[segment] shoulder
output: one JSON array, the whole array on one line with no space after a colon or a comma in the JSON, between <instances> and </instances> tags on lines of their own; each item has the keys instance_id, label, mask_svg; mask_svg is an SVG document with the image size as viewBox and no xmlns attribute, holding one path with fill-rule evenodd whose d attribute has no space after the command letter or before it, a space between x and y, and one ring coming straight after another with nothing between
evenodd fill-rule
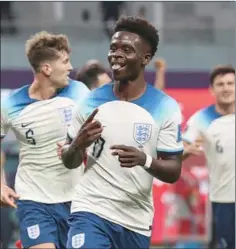
<instances>
[{"instance_id":1,"label":"shoulder","mask_svg":"<svg viewBox=\"0 0 236 249\"><path fill-rule=\"evenodd\" d=\"M80 99L85 97L90 91L85 84L79 81L74 80L70 79L69 80L69 84L63 89L61 91L58 95L60 97L65 97L74 100L76 102L80 100Z\"/></svg>"},{"instance_id":2,"label":"shoulder","mask_svg":"<svg viewBox=\"0 0 236 249\"><path fill-rule=\"evenodd\" d=\"M76 103L76 105L75 112L78 114L86 117L91 113L97 108L98 108L104 104L117 100L114 95L112 90L113 86L113 83L109 83L109 84L104 85L91 91L82 99Z\"/></svg>"},{"instance_id":3,"label":"shoulder","mask_svg":"<svg viewBox=\"0 0 236 249\"><path fill-rule=\"evenodd\" d=\"M149 85L148 95L147 100L149 102L150 110L151 113L155 119L161 120L163 121L172 117L177 114L181 116L181 113L179 105L176 100L164 92L155 88L154 87Z\"/></svg>"},{"instance_id":4,"label":"shoulder","mask_svg":"<svg viewBox=\"0 0 236 249\"><path fill-rule=\"evenodd\" d=\"M87 95L81 102L82 105L88 105L93 107L96 108L108 102L115 100L115 97L113 93L112 88L113 84L111 83L102 86L91 91Z\"/></svg>"},{"instance_id":5,"label":"shoulder","mask_svg":"<svg viewBox=\"0 0 236 249\"><path fill-rule=\"evenodd\" d=\"M12 91L3 98L3 102L6 103L11 103L15 102L15 103L24 101L25 100L29 98L28 95L28 93L29 85L26 85L22 87Z\"/></svg>"},{"instance_id":6,"label":"shoulder","mask_svg":"<svg viewBox=\"0 0 236 249\"><path fill-rule=\"evenodd\" d=\"M210 105L210 106L203 108L194 113L190 118L188 122L191 124L192 123L198 124L205 127L205 128L209 126L213 121L221 117L221 115L215 111L215 105Z\"/></svg>"},{"instance_id":7,"label":"shoulder","mask_svg":"<svg viewBox=\"0 0 236 249\"><path fill-rule=\"evenodd\" d=\"M11 114L15 114L23 109L28 105L32 104L35 101L31 99L30 100L28 93L29 85L26 85L22 87L13 91L7 96L2 100L1 98L1 108L10 115Z\"/></svg>"}]
</instances>

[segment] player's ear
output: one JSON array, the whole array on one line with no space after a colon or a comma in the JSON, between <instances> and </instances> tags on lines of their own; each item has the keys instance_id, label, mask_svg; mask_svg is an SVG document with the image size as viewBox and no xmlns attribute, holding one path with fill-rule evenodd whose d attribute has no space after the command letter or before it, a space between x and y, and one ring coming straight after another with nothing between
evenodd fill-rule
<instances>
[{"instance_id":1,"label":"player's ear","mask_svg":"<svg viewBox=\"0 0 236 249\"><path fill-rule=\"evenodd\" d=\"M211 95L215 96L214 87L211 83L209 86L209 91Z\"/></svg>"},{"instance_id":2,"label":"player's ear","mask_svg":"<svg viewBox=\"0 0 236 249\"><path fill-rule=\"evenodd\" d=\"M43 63L41 66L41 71L44 75L49 77L50 76L52 72L52 68L50 64L48 63Z\"/></svg>"},{"instance_id":3,"label":"player's ear","mask_svg":"<svg viewBox=\"0 0 236 249\"><path fill-rule=\"evenodd\" d=\"M145 66L148 65L152 58L152 57L150 53L146 53L145 55L144 53L143 62L142 64Z\"/></svg>"}]
</instances>

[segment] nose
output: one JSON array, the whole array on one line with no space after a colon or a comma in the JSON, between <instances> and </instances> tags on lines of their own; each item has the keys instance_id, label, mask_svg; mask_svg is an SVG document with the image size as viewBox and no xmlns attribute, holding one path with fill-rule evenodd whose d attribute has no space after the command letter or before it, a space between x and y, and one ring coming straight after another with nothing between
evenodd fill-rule
<instances>
[{"instance_id":1,"label":"nose","mask_svg":"<svg viewBox=\"0 0 236 249\"><path fill-rule=\"evenodd\" d=\"M71 72L73 69L72 65L69 61L68 70L69 71Z\"/></svg>"},{"instance_id":2,"label":"nose","mask_svg":"<svg viewBox=\"0 0 236 249\"><path fill-rule=\"evenodd\" d=\"M229 88L231 88L229 83L225 83L224 85L223 83L223 91L227 91L231 89Z\"/></svg>"},{"instance_id":3,"label":"nose","mask_svg":"<svg viewBox=\"0 0 236 249\"><path fill-rule=\"evenodd\" d=\"M117 49L117 50L113 52L112 57L116 58L121 57L123 57L123 54L121 50L119 49Z\"/></svg>"}]
</instances>

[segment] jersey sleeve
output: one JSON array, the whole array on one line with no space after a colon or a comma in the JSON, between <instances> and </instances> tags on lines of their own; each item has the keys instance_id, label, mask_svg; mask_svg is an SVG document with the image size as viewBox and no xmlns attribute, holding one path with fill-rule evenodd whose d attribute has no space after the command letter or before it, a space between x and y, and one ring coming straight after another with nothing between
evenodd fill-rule
<instances>
[{"instance_id":1,"label":"jersey sleeve","mask_svg":"<svg viewBox=\"0 0 236 249\"><path fill-rule=\"evenodd\" d=\"M82 115L83 117L82 111L81 113L83 102L83 100L85 100L90 91L84 83L78 81L72 80L70 80L71 87L69 93L70 97L74 100L75 104L75 108L73 109L72 120L67 132L67 134L72 140L76 136L84 121Z\"/></svg>"},{"instance_id":2,"label":"jersey sleeve","mask_svg":"<svg viewBox=\"0 0 236 249\"><path fill-rule=\"evenodd\" d=\"M81 112L82 108L82 105L79 103L77 103L77 104L73 111L72 117L72 121L69 127L67 132L68 136L72 139L74 139L84 122L85 121L83 117L83 113Z\"/></svg>"},{"instance_id":3,"label":"jersey sleeve","mask_svg":"<svg viewBox=\"0 0 236 249\"><path fill-rule=\"evenodd\" d=\"M197 113L195 113L195 114L191 116L187 122L186 128L183 134L183 141L187 142L188 143L193 143L201 134L201 129L199 125L198 119L199 114Z\"/></svg>"},{"instance_id":4,"label":"jersey sleeve","mask_svg":"<svg viewBox=\"0 0 236 249\"><path fill-rule=\"evenodd\" d=\"M161 126L157 143L157 151L159 152L174 153L172 154L178 153L182 153L183 149L183 144L182 140L181 131L182 115L179 106L176 101L171 101L171 104L167 104L166 107L166 118L164 118L162 123Z\"/></svg>"},{"instance_id":5,"label":"jersey sleeve","mask_svg":"<svg viewBox=\"0 0 236 249\"><path fill-rule=\"evenodd\" d=\"M9 121L7 110L6 101L4 101L2 102L1 100L1 138L4 138L8 131L10 126Z\"/></svg>"},{"instance_id":6,"label":"jersey sleeve","mask_svg":"<svg viewBox=\"0 0 236 249\"><path fill-rule=\"evenodd\" d=\"M68 94L66 95L72 99L76 102L74 103L81 102L81 99L84 99L90 92L90 91L87 86L83 83L79 81L71 80L70 78L70 86L66 94Z\"/></svg>"}]
</instances>

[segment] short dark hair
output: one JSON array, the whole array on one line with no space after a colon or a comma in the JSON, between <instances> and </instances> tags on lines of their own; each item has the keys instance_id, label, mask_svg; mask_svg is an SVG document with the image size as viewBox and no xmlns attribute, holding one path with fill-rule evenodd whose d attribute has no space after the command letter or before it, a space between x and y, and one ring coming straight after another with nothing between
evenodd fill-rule
<instances>
[{"instance_id":1,"label":"short dark hair","mask_svg":"<svg viewBox=\"0 0 236 249\"><path fill-rule=\"evenodd\" d=\"M154 56L157 50L159 42L159 38L158 31L154 26L145 19L138 17L129 16L127 17L122 17L117 21L114 29L114 33L121 31L126 31L137 34L138 35L144 39L151 47L151 53L152 57Z\"/></svg>"},{"instance_id":2,"label":"short dark hair","mask_svg":"<svg viewBox=\"0 0 236 249\"><path fill-rule=\"evenodd\" d=\"M230 65L224 65L222 66L218 66L214 68L210 74L210 84L212 85L214 81L215 78L219 75L224 75L230 73L236 74L235 73L235 69Z\"/></svg>"},{"instance_id":3,"label":"short dark hair","mask_svg":"<svg viewBox=\"0 0 236 249\"><path fill-rule=\"evenodd\" d=\"M98 79L98 76L101 74L106 73L106 70L104 66L98 61L94 60L90 60L79 70L77 72L75 78L78 81L80 81L84 83L87 87L91 89L94 85Z\"/></svg>"}]
</instances>

